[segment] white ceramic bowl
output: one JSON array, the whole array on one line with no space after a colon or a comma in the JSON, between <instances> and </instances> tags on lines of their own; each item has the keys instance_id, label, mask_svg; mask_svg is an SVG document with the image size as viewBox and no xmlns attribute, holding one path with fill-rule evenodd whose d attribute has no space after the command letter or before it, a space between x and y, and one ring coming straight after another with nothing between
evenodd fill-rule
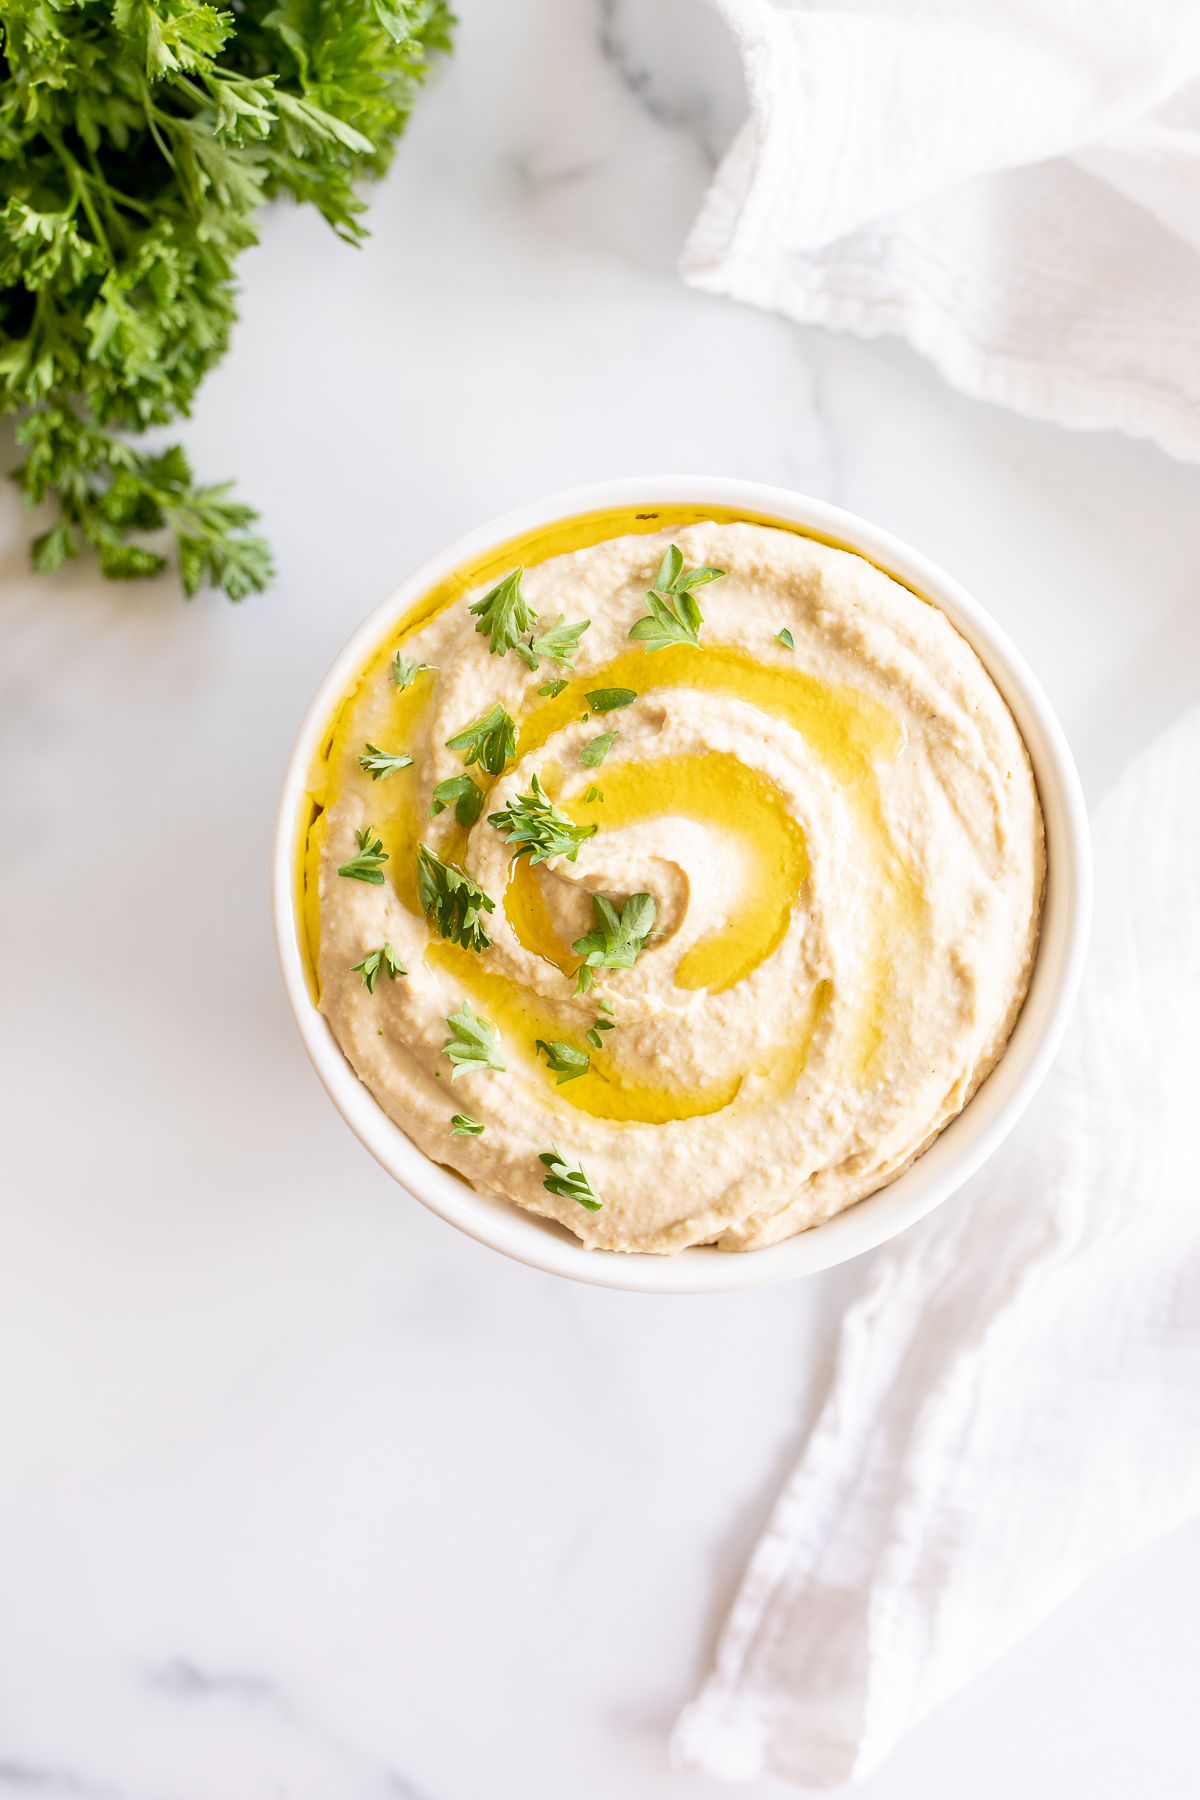
<instances>
[{"instance_id":1,"label":"white ceramic bowl","mask_svg":"<svg viewBox=\"0 0 1200 1800\"><path fill-rule=\"evenodd\" d=\"M273 855L273 914L285 985L305 1047L334 1104L361 1141L407 1192L476 1240L534 1267L595 1284L647 1291L702 1292L779 1282L830 1267L882 1243L927 1214L962 1185L1006 1137L1035 1093L1058 1047L1080 980L1090 917L1091 865L1086 813L1075 766L1061 728L1038 682L1005 634L956 582L907 544L848 512L787 490L720 478L648 477L599 484L544 498L471 532L418 567L369 615L330 668L306 715L286 770ZM361 665L422 594L496 545L561 520L606 508L697 506L770 517L853 548L942 609L976 649L1010 707L1029 750L1040 793L1047 838L1048 875L1038 956L1025 1005L1003 1058L965 1109L898 1180L821 1225L770 1248L738 1254L698 1246L671 1257L587 1250L563 1228L474 1189L450 1171L430 1161L384 1113L350 1067L310 994L296 909L295 855L309 772L330 716Z\"/></svg>"}]
</instances>

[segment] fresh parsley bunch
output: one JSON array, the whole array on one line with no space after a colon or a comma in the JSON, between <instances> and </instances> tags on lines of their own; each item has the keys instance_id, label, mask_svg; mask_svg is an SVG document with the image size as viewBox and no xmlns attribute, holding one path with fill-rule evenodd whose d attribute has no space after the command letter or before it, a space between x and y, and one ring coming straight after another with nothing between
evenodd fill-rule
<instances>
[{"instance_id":1,"label":"fresh parsley bunch","mask_svg":"<svg viewBox=\"0 0 1200 1800\"><path fill-rule=\"evenodd\" d=\"M365 235L353 180L385 170L433 51L448 49L453 18L444 0L236 0L228 9L191 0L0 0L0 412L14 414L26 459L15 475L30 502L56 501L58 521L32 543L34 568L50 571L90 546L108 577L156 575L167 559L138 536L165 528L173 535L182 584L189 595L210 583L237 600L265 586L272 572L268 546L248 530L256 515L223 485L198 486L181 448L137 449L124 437L187 413L199 381L224 352L235 315L234 262L254 240L257 208L282 191L316 206L339 236L354 244Z\"/></svg>"}]
</instances>

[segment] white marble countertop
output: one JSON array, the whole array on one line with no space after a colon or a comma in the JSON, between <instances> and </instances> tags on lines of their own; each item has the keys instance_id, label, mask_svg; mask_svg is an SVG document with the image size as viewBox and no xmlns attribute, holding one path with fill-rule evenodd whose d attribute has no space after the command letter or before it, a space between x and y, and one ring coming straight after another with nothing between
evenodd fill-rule
<instances>
[{"instance_id":1,"label":"white marble countertop","mask_svg":"<svg viewBox=\"0 0 1200 1800\"><path fill-rule=\"evenodd\" d=\"M1140 445L1065 435L964 401L898 347L836 339L684 291L672 265L711 168L742 107L731 47L690 0L463 1L459 50L417 112L359 254L336 244L316 217L279 208L244 266L243 321L185 436L209 478L233 474L264 509L281 570L273 592L238 609L210 595L185 608L167 584L113 589L76 568L51 584L25 575L15 504L4 498L0 943L3 947L3 1256L0 1260L0 1793L50 1800L693 1800L725 1790L666 1764L666 1729L700 1674L735 1576L820 1396L836 1318L861 1269L763 1293L675 1301L585 1289L530 1272L471 1244L401 1195L341 1126L305 1061L280 993L267 913L267 852L282 763L303 707L338 645L403 570L462 529L545 489L646 468L710 470L791 484L875 517L959 573L1016 636L1060 708L1091 795L1194 693L1200 649L1194 534L1198 476ZM1109 1573L914 1737L865 1791L875 1800L1193 1796L1200 1525Z\"/></svg>"}]
</instances>

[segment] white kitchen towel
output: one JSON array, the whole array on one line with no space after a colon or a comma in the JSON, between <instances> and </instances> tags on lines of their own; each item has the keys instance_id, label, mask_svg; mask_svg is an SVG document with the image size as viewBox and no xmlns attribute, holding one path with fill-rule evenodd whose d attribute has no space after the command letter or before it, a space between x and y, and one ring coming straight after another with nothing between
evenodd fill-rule
<instances>
[{"instance_id":1,"label":"white kitchen towel","mask_svg":"<svg viewBox=\"0 0 1200 1800\"><path fill-rule=\"evenodd\" d=\"M994 1660L1100 1566L1200 1512L1200 1187L1194 1149L1200 1090L1200 708L1140 756L1095 819L1097 898L1092 949L1076 1014L1048 1082L1012 1139L965 1191L876 1256L862 1295L844 1319L831 1389L807 1448L753 1557L719 1644L715 1671L675 1728L678 1760L731 1779L772 1771L813 1789L854 1782L880 1764L904 1732Z\"/></svg>"},{"instance_id":2,"label":"white kitchen towel","mask_svg":"<svg viewBox=\"0 0 1200 1800\"><path fill-rule=\"evenodd\" d=\"M684 253L683 272L691 283L805 320L868 335L899 332L965 392L1080 428L1120 428L1182 457L1200 460L1200 4L1193 0L753 0L714 0L734 32L743 60L751 112L713 183Z\"/></svg>"}]
</instances>

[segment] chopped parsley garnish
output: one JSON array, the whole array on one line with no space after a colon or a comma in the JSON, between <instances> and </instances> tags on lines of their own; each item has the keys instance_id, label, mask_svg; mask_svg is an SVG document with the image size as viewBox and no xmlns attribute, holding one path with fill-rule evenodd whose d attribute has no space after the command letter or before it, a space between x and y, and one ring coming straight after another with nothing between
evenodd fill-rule
<instances>
[{"instance_id":1,"label":"chopped parsley garnish","mask_svg":"<svg viewBox=\"0 0 1200 1800\"><path fill-rule=\"evenodd\" d=\"M610 1017L605 1018L602 1014L607 1013L611 1014L611 1006L603 999L597 1000L598 1014L591 1027L585 1034L585 1039L597 1049L602 1048L602 1039L601 1034L615 1029L615 1021Z\"/></svg>"},{"instance_id":2,"label":"chopped parsley garnish","mask_svg":"<svg viewBox=\"0 0 1200 1800\"><path fill-rule=\"evenodd\" d=\"M485 1130L485 1123L461 1113L455 1113L451 1119L451 1135L482 1136Z\"/></svg>"},{"instance_id":3,"label":"chopped parsley garnish","mask_svg":"<svg viewBox=\"0 0 1200 1800\"><path fill-rule=\"evenodd\" d=\"M539 1159L546 1166L548 1173L543 1179L544 1188L553 1195L575 1200L589 1211L599 1211L603 1204L581 1163L572 1170L556 1147L548 1151L539 1154Z\"/></svg>"},{"instance_id":4,"label":"chopped parsley garnish","mask_svg":"<svg viewBox=\"0 0 1200 1800\"><path fill-rule=\"evenodd\" d=\"M603 802L604 798L603 790L594 785L590 785L587 790L584 796L584 803Z\"/></svg>"},{"instance_id":5,"label":"chopped parsley garnish","mask_svg":"<svg viewBox=\"0 0 1200 1800\"><path fill-rule=\"evenodd\" d=\"M788 627L783 627L776 635L777 641L779 641L784 648L790 651L794 651L795 645L793 635Z\"/></svg>"},{"instance_id":6,"label":"chopped parsley garnish","mask_svg":"<svg viewBox=\"0 0 1200 1800\"><path fill-rule=\"evenodd\" d=\"M464 760L467 766L477 763L489 774L499 777L507 761L512 760L516 755L517 725L501 704L497 702L491 709L446 742L446 748L465 751Z\"/></svg>"},{"instance_id":7,"label":"chopped parsley garnish","mask_svg":"<svg viewBox=\"0 0 1200 1800\"><path fill-rule=\"evenodd\" d=\"M470 776L464 774L441 781L434 787L430 805L430 816L437 816L453 804L457 823L464 828L471 826L478 819L485 795Z\"/></svg>"},{"instance_id":8,"label":"chopped parsley garnish","mask_svg":"<svg viewBox=\"0 0 1200 1800\"><path fill-rule=\"evenodd\" d=\"M558 678L550 681L537 689L538 696L554 699L565 690L569 684L565 678Z\"/></svg>"},{"instance_id":9,"label":"chopped parsley garnish","mask_svg":"<svg viewBox=\"0 0 1200 1800\"><path fill-rule=\"evenodd\" d=\"M452 1082L462 1074L474 1071L505 1071L506 1065L500 1052L495 1029L489 1021L473 1012L469 1001L464 1000L459 1011L449 1016L446 1022L452 1034L451 1039L442 1048L452 1065Z\"/></svg>"},{"instance_id":10,"label":"chopped parsley garnish","mask_svg":"<svg viewBox=\"0 0 1200 1800\"><path fill-rule=\"evenodd\" d=\"M621 687L612 687L588 691L585 696L592 710L601 714L626 707L634 702L638 696L636 691Z\"/></svg>"},{"instance_id":11,"label":"chopped parsley garnish","mask_svg":"<svg viewBox=\"0 0 1200 1800\"><path fill-rule=\"evenodd\" d=\"M467 609L476 619L475 632L488 636L491 653L503 656L508 650L517 648L522 638L528 637L538 624L537 615L524 596L521 585L524 569L518 566Z\"/></svg>"},{"instance_id":12,"label":"chopped parsley garnish","mask_svg":"<svg viewBox=\"0 0 1200 1800\"><path fill-rule=\"evenodd\" d=\"M580 752L580 763L588 767L597 767L603 763L616 739L619 735L619 731L613 731L598 736L587 743Z\"/></svg>"},{"instance_id":13,"label":"chopped parsley garnish","mask_svg":"<svg viewBox=\"0 0 1200 1800\"><path fill-rule=\"evenodd\" d=\"M382 842L377 836L373 836L373 828L368 826L354 834L361 854L340 866L337 871L340 876L364 881L372 885L384 885L382 866L388 859L388 853L383 849Z\"/></svg>"},{"instance_id":14,"label":"chopped parsley garnish","mask_svg":"<svg viewBox=\"0 0 1200 1800\"><path fill-rule=\"evenodd\" d=\"M383 945L371 952L357 965L352 965L352 972L359 973L368 992L373 994L376 982L382 970L392 980L408 973L391 944L385 941Z\"/></svg>"},{"instance_id":15,"label":"chopped parsley garnish","mask_svg":"<svg viewBox=\"0 0 1200 1800\"><path fill-rule=\"evenodd\" d=\"M631 969L645 947L656 918L656 903L652 895L643 892L632 895L625 902L619 913L611 901L601 894L592 894L595 929L574 943L572 949L585 960L577 973L576 993L586 993L592 986L595 968Z\"/></svg>"},{"instance_id":16,"label":"chopped parsley garnish","mask_svg":"<svg viewBox=\"0 0 1200 1800\"><path fill-rule=\"evenodd\" d=\"M725 571L708 566L686 570L682 552L672 544L664 554L653 584L647 595L648 614L636 622L629 632L629 638L645 641L649 653L680 643L699 644L699 630L703 620L692 590L722 577Z\"/></svg>"},{"instance_id":17,"label":"chopped parsley garnish","mask_svg":"<svg viewBox=\"0 0 1200 1800\"><path fill-rule=\"evenodd\" d=\"M532 637L527 644L514 644L513 648L526 662L531 671L537 671L542 656L564 667L572 669L579 649L579 639L590 624L590 619L566 625L562 614L553 625L544 633Z\"/></svg>"},{"instance_id":18,"label":"chopped parsley garnish","mask_svg":"<svg viewBox=\"0 0 1200 1800\"><path fill-rule=\"evenodd\" d=\"M488 822L514 846L516 859L528 855L532 867L558 854L575 862L581 845L597 831L597 825L576 825L550 801L535 771L531 776L530 791L508 802L505 808L488 816Z\"/></svg>"},{"instance_id":19,"label":"chopped parsley garnish","mask_svg":"<svg viewBox=\"0 0 1200 1800\"><path fill-rule=\"evenodd\" d=\"M560 1086L587 1073L590 1065L590 1055L561 1040L547 1040L536 1039L535 1050L546 1054L550 1070L558 1075L556 1085Z\"/></svg>"},{"instance_id":20,"label":"chopped parsley garnish","mask_svg":"<svg viewBox=\"0 0 1200 1800\"><path fill-rule=\"evenodd\" d=\"M481 914L494 912L494 902L464 871L443 861L424 844L419 844L417 852L419 897L423 911L441 937L480 953L490 946L491 940L482 922Z\"/></svg>"},{"instance_id":21,"label":"chopped parsley garnish","mask_svg":"<svg viewBox=\"0 0 1200 1800\"><path fill-rule=\"evenodd\" d=\"M376 781L399 770L412 766L413 758L409 753L388 753L368 741L365 747L365 753L358 758L360 767Z\"/></svg>"},{"instance_id":22,"label":"chopped parsley garnish","mask_svg":"<svg viewBox=\"0 0 1200 1800\"><path fill-rule=\"evenodd\" d=\"M407 658L402 652L397 651L392 661L391 672L393 682L402 691L412 685L418 673L430 669L433 665Z\"/></svg>"},{"instance_id":23,"label":"chopped parsley garnish","mask_svg":"<svg viewBox=\"0 0 1200 1800\"><path fill-rule=\"evenodd\" d=\"M491 652L503 656L511 649L525 662L531 671L537 671L542 657L572 669L581 637L591 622L587 619L567 625L562 614L545 632L538 633L539 617L524 595L522 587L523 567L517 567L468 609L477 618L475 632L488 635Z\"/></svg>"}]
</instances>

